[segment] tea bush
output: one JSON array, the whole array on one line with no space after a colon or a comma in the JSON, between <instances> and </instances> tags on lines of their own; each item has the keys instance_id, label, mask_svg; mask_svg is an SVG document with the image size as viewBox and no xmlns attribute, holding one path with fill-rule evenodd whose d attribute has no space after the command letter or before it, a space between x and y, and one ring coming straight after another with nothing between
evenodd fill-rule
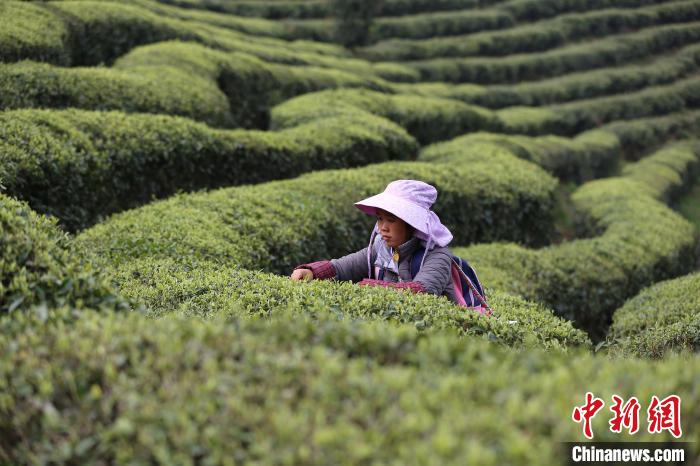
<instances>
[{"instance_id":1,"label":"tea bush","mask_svg":"<svg viewBox=\"0 0 700 466\"><path fill-rule=\"evenodd\" d=\"M683 47L673 54L665 54L648 63L617 66L570 73L562 76L530 82L526 82L509 85L492 85L433 83L396 83L393 87L396 93L414 94L430 97L438 97L459 100L468 103L494 109L512 106L542 106L582 99L588 99L605 95L638 90L648 86L670 83L696 72L700 64L700 46L694 44Z\"/></svg>"},{"instance_id":2,"label":"tea bush","mask_svg":"<svg viewBox=\"0 0 700 466\"><path fill-rule=\"evenodd\" d=\"M261 17L273 19L292 18L320 18L327 17L331 13L327 2L320 0L308 0L289 2L250 0L231 2L192 0L166 0L171 4L192 6L244 16ZM383 0L381 4L378 14L385 16L398 16L423 12L450 10L469 9L496 4L501 0Z\"/></svg>"},{"instance_id":3,"label":"tea bush","mask_svg":"<svg viewBox=\"0 0 700 466\"><path fill-rule=\"evenodd\" d=\"M73 107L94 110L120 110L128 112L164 113L189 117L219 127L249 127L266 129L269 123L269 107L295 95L331 87L353 87L360 86L378 90L390 90L389 85L380 79L371 77L363 78L344 71L315 67L300 67L267 63L251 55L218 51L198 44L172 41L139 47L119 59L112 68L67 68L29 62L0 65L0 108L58 108Z\"/></svg>"},{"instance_id":4,"label":"tea bush","mask_svg":"<svg viewBox=\"0 0 700 466\"><path fill-rule=\"evenodd\" d=\"M386 40L360 50L360 56L373 60L393 61L431 59L441 57L458 57L482 55L493 56L538 52L590 37L600 38L609 35L663 24L688 22L700 19L700 7L696 2L683 0L634 9L612 9L562 15L550 20L533 23L528 23L514 27L510 24L481 28L498 30L468 34L476 31L465 31L464 35L451 35L447 37L440 37L437 33L415 36L407 34L393 34L404 39ZM410 37L423 40L409 40Z\"/></svg>"},{"instance_id":5,"label":"tea bush","mask_svg":"<svg viewBox=\"0 0 700 466\"><path fill-rule=\"evenodd\" d=\"M685 350L696 351L700 348L700 273L694 273L683 277L654 284L629 300L613 314L613 321L608 338L614 345L611 350L619 352L626 356L661 358L672 352L677 352Z\"/></svg>"},{"instance_id":6,"label":"tea bush","mask_svg":"<svg viewBox=\"0 0 700 466\"><path fill-rule=\"evenodd\" d=\"M429 162L461 163L469 160L467 154L488 158L491 153L505 151L520 158L533 162L562 180L580 183L591 179L605 176L614 172L625 158L634 159L658 146L668 139L690 137L700 129L700 110L691 112L676 113L665 116L613 122L593 130L586 131L572 138L549 135L543 136L508 135L504 134L479 132L469 134L447 141L424 147L419 154L419 160Z\"/></svg>"},{"instance_id":7,"label":"tea bush","mask_svg":"<svg viewBox=\"0 0 700 466\"><path fill-rule=\"evenodd\" d=\"M424 147L421 151L418 160L428 162L440 162L456 164L464 163L467 157L489 158L491 154L505 152L534 163L561 179L579 182L603 176L612 172L619 162L620 144L616 137L600 130L595 137L569 138L554 136L544 136L536 137L478 132L469 134L444 142Z\"/></svg>"},{"instance_id":8,"label":"tea bush","mask_svg":"<svg viewBox=\"0 0 700 466\"><path fill-rule=\"evenodd\" d=\"M381 191L393 179L419 179L436 186L441 195L434 209L452 230L456 244L468 244L474 241L509 239L535 245L545 240L551 226L551 211L556 181L536 166L504 154L486 161L477 161L462 167L412 162L397 162L378 164L363 168L314 172L294 179L219 190L200 194L180 195L120 214L81 233L77 238L83 248L98 255L97 260L107 267L143 257L201 258L251 269L285 274L297 264L325 258L338 257L367 246L373 221L351 203ZM484 220L473 223L473 217Z\"/></svg>"},{"instance_id":9,"label":"tea bush","mask_svg":"<svg viewBox=\"0 0 700 466\"><path fill-rule=\"evenodd\" d=\"M410 324L421 331L431 329L457 329L460 334L482 337L490 341L510 347L534 347L565 350L570 347L586 347L591 343L585 333L572 327L571 323L554 316L551 311L543 306L497 291L489 295L489 301L495 311L493 316L487 317L457 306L444 297L378 288L362 288L347 282L330 281L294 282L287 277L246 270L225 263L219 264L204 260L143 258L109 269L109 276L119 287L120 293L146 305L151 318L177 314L193 319L220 316L271 318L286 314L305 316Z\"/></svg>"},{"instance_id":10,"label":"tea bush","mask_svg":"<svg viewBox=\"0 0 700 466\"><path fill-rule=\"evenodd\" d=\"M581 186L572 196L573 204L581 214L589 237L529 252L516 245L478 245L468 248L455 248L455 254L466 258L479 270L485 265L482 279L517 295L544 303L553 308L556 314L573 321L578 328L584 328L599 338L608 327L613 311L628 298L653 282L687 273L694 267L697 238L693 226L660 202L698 167L700 148L697 142L689 142L665 148L640 162L628 165L622 177L592 181Z\"/></svg>"},{"instance_id":11,"label":"tea bush","mask_svg":"<svg viewBox=\"0 0 700 466\"><path fill-rule=\"evenodd\" d=\"M700 106L700 83L694 75L668 85L652 86L639 91L616 95L578 101L546 107L512 107L496 111L505 131L530 134L544 134L548 133L565 134L575 134L607 122L682 111Z\"/></svg>"},{"instance_id":12,"label":"tea bush","mask_svg":"<svg viewBox=\"0 0 700 466\"><path fill-rule=\"evenodd\" d=\"M590 41L583 44L572 44L539 53L513 55L504 57L442 58L418 61L403 62L418 71L422 81L435 81L483 83L489 84L508 83L530 80L537 80L573 72L628 63L633 60L640 60L678 47L696 42L700 39L700 23L693 22L685 24L649 27L636 32L623 34Z\"/></svg>"},{"instance_id":13,"label":"tea bush","mask_svg":"<svg viewBox=\"0 0 700 466\"><path fill-rule=\"evenodd\" d=\"M19 322L0 321L0 378L3 384L0 412L0 458L7 462L145 462L173 463L218 462L281 462L316 464L355 464L364 462L504 464L560 464L564 452L560 442L581 438L581 426L571 421L571 409L582 402L587 389L609 403L612 393L638 397L644 407L654 395L678 394L683 400L683 435L689 439L697 438L698 392L692 389L699 366L697 358L672 357L664 361L608 360L579 352L559 354L535 350L517 351L442 332L425 337L408 326L392 327L349 320L281 318L268 322L235 318L211 321L171 319L150 320L135 314L100 316L88 312L72 326L61 321L42 323L28 316ZM605 414L592 420L596 440L632 439L626 435L610 433ZM641 428L634 440L668 440L667 435L651 435ZM698 455L691 441L689 454Z\"/></svg>"},{"instance_id":14,"label":"tea bush","mask_svg":"<svg viewBox=\"0 0 700 466\"><path fill-rule=\"evenodd\" d=\"M403 127L422 144L452 137L475 130L495 130L501 126L492 111L453 100L405 95L391 95L364 89L339 89L316 92L290 99L272 109L271 116L271 127L277 129L291 127L306 122L338 115L370 112L393 121Z\"/></svg>"},{"instance_id":15,"label":"tea bush","mask_svg":"<svg viewBox=\"0 0 700 466\"><path fill-rule=\"evenodd\" d=\"M146 112L185 116L214 126L231 127L238 125L231 113L227 98L213 82L172 67L141 69L138 73L104 68L66 68L31 62L20 62L16 64L0 64L0 109L35 108L81 108L91 110L121 110L127 112Z\"/></svg>"},{"instance_id":16,"label":"tea bush","mask_svg":"<svg viewBox=\"0 0 700 466\"><path fill-rule=\"evenodd\" d=\"M338 48L315 44L307 41L288 41L267 37L259 37L193 20L183 20L158 14L140 5L85 0L81 1L57 1L47 5L34 5L27 2L11 2L13 24L5 35L0 37L0 61L5 62L26 59L37 61L46 60L64 66L109 64L137 46L168 40L194 41L219 50L246 53L270 62L294 65L309 65L348 71L367 76L386 76L406 81L415 80L416 72L410 68L397 63L391 64L372 64L362 60L350 58ZM31 31L40 31L47 26L49 33L46 38L40 38L40 34L26 35L17 43L16 37L25 29Z\"/></svg>"},{"instance_id":17,"label":"tea bush","mask_svg":"<svg viewBox=\"0 0 700 466\"><path fill-rule=\"evenodd\" d=\"M129 303L114 293L109 284L73 251L70 238L56 227L55 221L36 214L25 204L0 193L0 288L0 319L9 314L14 315L34 305L42 305L44 310L54 306L88 307L107 309L124 309L129 307Z\"/></svg>"},{"instance_id":18,"label":"tea bush","mask_svg":"<svg viewBox=\"0 0 700 466\"><path fill-rule=\"evenodd\" d=\"M344 116L320 120L278 132L235 130L216 130L180 117L71 110L19 110L0 113L0 140L5 158L0 165L0 180L10 194L28 201L37 212L54 215L70 230L81 229L112 213L146 203L156 197L164 197L181 190L192 190L265 181L277 177L292 177L311 170L356 166L385 160L410 158L417 152L417 143L403 129L386 120L366 113L361 119Z\"/></svg>"},{"instance_id":19,"label":"tea bush","mask_svg":"<svg viewBox=\"0 0 700 466\"><path fill-rule=\"evenodd\" d=\"M71 59L66 43L69 35L69 30L66 24L52 13L40 5L24 2L7 2L0 3L0 61L4 62L17 61L29 57L39 60L47 61L63 65L70 63Z\"/></svg>"}]
</instances>

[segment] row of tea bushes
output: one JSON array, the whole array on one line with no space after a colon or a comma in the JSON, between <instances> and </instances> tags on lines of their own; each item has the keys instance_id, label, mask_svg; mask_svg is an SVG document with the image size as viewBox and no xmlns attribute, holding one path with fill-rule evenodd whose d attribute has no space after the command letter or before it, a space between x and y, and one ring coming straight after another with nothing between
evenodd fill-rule
<instances>
[{"instance_id":1,"label":"row of tea bushes","mask_svg":"<svg viewBox=\"0 0 700 466\"><path fill-rule=\"evenodd\" d=\"M378 14L380 18L446 11L456 12L459 10L485 8L496 8L506 12L519 21L532 21L568 12L617 7L628 8L657 3L664 0L568 0L564 2L560 0L384 0L379 6ZM286 19L323 18L331 15L326 1L318 0L277 1L273 0L238 0L234 2L218 0L161 0L165 3L184 7L201 9L243 16L276 19Z\"/></svg>"},{"instance_id":2,"label":"row of tea bushes","mask_svg":"<svg viewBox=\"0 0 700 466\"><path fill-rule=\"evenodd\" d=\"M539 304L526 301L498 291L489 294L489 301L494 310L494 315L487 317L454 305L446 298L428 294L419 294L376 287L359 287L349 282L340 282L335 280L304 282L291 281L288 277L247 270L225 264L218 264L208 261L180 257L160 259L148 258L138 259L107 269L108 277L118 284L120 293L145 305L149 316L157 318L175 314L192 319L217 316L253 318L272 318L288 314L304 317L344 319L409 324L422 331L430 329L453 329L464 335L478 336L508 347L536 347L550 349L565 349L571 347L589 347L590 342L585 333L572 327L571 323L553 315L552 311Z\"/></svg>"},{"instance_id":3,"label":"row of tea bushes","mask_svg":"<svg viewBox=\"0 0 700 466\"><path fill-rule=\"evenodd\" d=\"M239 121L261 121L260 127L268 127L268 107L297 95L327 88L346 87L360 87L389 92L393 86L382 79L371 76L361 76L341 70L312 66L292 66L266 62L247 54L222 52L199 44L172 41L138 47L115 62L114 67L136 73L156 67L160 69L168 67L184 70L191 75L197 75L215 82L229 98L232 112L236 113Z\"/></svg>"},{"instance_id":4,"label":"row of tea bushes","mask_svg":"<svg viewBox=\"0 0 700 466\"><path fill-rule=\"evenodd\" d=\"M294 179L192 194L179 195L119 214L82 232L76 239L83 249L96 255L95 261L105 268L145 257L164 258L205 259L249 269L285 274L297 264L344 255L366 247L373 223L372 219L353 206L353 202L380 192L393 179L420 179L436 186L441 196L434 209L452 230L457 244L506 239L531 244L544 242L552 225L551 214L556 180L534 165L505 154L485 160L474 159L469 165L457 166L411 162L388 162L361 168L313 172Z\"/></svg>"},{"instance_id":5,"label":"row of tea bushes","mask_svg":"<svg viewBox=\"0 0 700 466\"><path fill-rule=\"evenodd\" d=\"M87 313L74 324L32 322L0 321L0 380L4 381L0 409L0 460L10 463L158 463L171 464L220 463L359 464L367 462L407 464L526 464L559 465L568 453L562 442L582 440L582 426L571 421L572 408L584 403L587 390L611 404L611 395L637 397L645 408L652 396L678 395L682 400L683 438L696 439L700 402L694 383L700 364L697 358L671 357L664 361L609 360L580 351L563 354L533 350L517 351L443 332L425 336L406 326L397 327L346 320L282 318L268 322L240 319L207 321L174 319L151 320L137 315L101 315ZM670 441L670 434L650 434L643 428L634 436L610 433L608 415L602 414L591 421L596 441ZM697 443L687 443L688 455L697 456Z\"/></svg>"},{"instance_id":6,"label":"row of tea bushes","mask_svg":"<svg viewBox=\"0 0 700 466\"><path fill-rule=\"evenodd\" d=\"M108 214L144 204L156 197L168 196L180 190L190 190L259 182L282 177L293 177L312 170L347 167L395 159L408 159L417 152L417 142L400 127L385 119L364 112L358 119L355 115L344 115L315 121L278 132L238 130L217 130L181 117L72 110L16 110L0 113L0 142L4 156L0 168L0 179L9 194L29 202L36 211L56 216L67 229L76 230L95 223Z\"/></svg>"},{"instance_id":7,"label":"row of tea bushes","mask_svg":"<svg viewBox=\"0 0 700 466\"><path fill-rule=\"evenodd\" d=\"M269 107L292 96L331 87L364 87L386 91L391 88L385 81L371 77L363 78L344 71L317 67L300 67L267 63L251 55L218 51L195 43L170 41L138 47L119 59L112 68L93 67L69 68L27 61L11 64L0 64L0 109L29 108L81 108L89 110L119 110L127 112L146 112L185 116L218 127L240 127L265 128L269 125Z\"/></svg>"},{"instance_id":8,"label":"row of tea bushes","mask_svg":"<svg viewBox=\"0 0 700 466\"><path fill-rule=\"evenodd\" d=\"M572 102L568 104L541 108L515 107L492 111L451 99L434 98L404 94L393 95L362 89L338 89L306 94L289 100L272 109L272 128L281 129L336 115L355 114L366 111L390 119L403 127L423 144L444 140L465 133L477 131L499 131L512 133L541 134L549 133L574 134L609 121L662 114L675 114L700 105L700 85L694 76L669 85L653 87L637 92L616 96ZM609 145L600 156L597 150L592 160L580 157L580 151L553 157L538 151L528 157L560 176L581 180L606 171L610 166L611 154ZM468 135L454 144L458 146L472 137ZM609 138L604 136L602 144Z\"/></svg>"},{"instance_id":9,"label":"row of tea bushes","mask_svg":"<svg viewBox=\"0 0 700 466\"><path fill-rule=\"evenodd\" d=\"M130 4L135 4L159 15L186 21L194 21L237 31L256 36L265 36L283 39L289 39L288 29L281 21L274 21L262 18L246 17L212 11L202 10L194 8L171 6L166 2L146 0L128 0ZM328 43L324 50L333 50L333 54L342 54L342 50L334 49Z\"/></svg>"},{"instance_id":10,"label":"row of tea bushes","mask_svg":"<svg viewBox=\"0 0 700 466\"><path fill-rule=\"evenodd\" d=\"M463 249L455 249L455 254L469 259L481 273L484 281L498 288L551 306L556 314L573 321L577 327L587 329L591 334L600 336L608 326L613 311L642 288L657 281L687 273L695 264L696 233L692 225L661 202L672 187L677 187L697 171L700 154L700 143L692 141L664 148L637 164L626 166L623 176L588 182L572 194L572 202L582 216L581 224L591 237L535 250L527 249L511 244L478 245Z\"/></svg>"},{"instance_id":11,"label":"row of tea bushes","mask_svg":"<svg viewBox=\"0 0 700 466\"><path fill-rule=\"evenodd\" d=\"M86 307L108 309L124 309L131 305L122 298L114 294L108 283L94 272L90 265L80 260L78 255L73 251L69 237L56 226L55 222L35 213L25 204L0 193L0 288L0 320L8 314L16 314L33 305L43 305L43 312L48 307L57 306Z\"/></svg>"},{"instance_id":12,"label":"row of tea bushes","mask_svg":"<svg viewBox=\"0 0 700 466\"><path fill-rule=\"evenodd\" d=\"M193 41L221 50L246 53L270 62L295 65L309 65L342 70L367 76L383 76L404 81L415 80L416 72L410 68L397 63L372 64L363 60L351 58L342 48L302 41L290 42L273 38L259 37L192 20L186 21L159 15L141 6L97 1L60 1L49 5L24 2L6 2L1 6L0 15L13 17L13 25L0 34L0 62L10 62L25 59L45 61L64 66L96 65L102 63L110 63L137 46L167 40Z\"/></svg>"},{"instance_id":13,"label":"row of tea bushes","mask_svg":"<svg viewBox=\"0 0 700 466\"><path fill-rule=\"evenodd\" d=\"M54 2L49 6L42 2L22 2L8 1L0 5L0 14L7 26L0 36L0 60L7 62L21 60L26 58L63 65L80 65L110 62L136 45L174 38L193 41L196 36L180 27L181 23L166 20L137 7L104 2Z\"/></svg>"},{"instance_id":14,"label":"row of tea bushes","mask_svg":"<svg viewBox=\"0 0 700 466\"><path fill-rule=\"evenodd\" d=\"M665 116L613 122L602 126L597 130L591 130L583 133L576 138L587 138L594 141L601 130L614 135L618 139L620 147L620 157L629 160L636 160L647 155L660 145L670 140L694 138L700 130L700 111L696 110L665 115Z\"/></svg>"},{"instance_id":15,"label":"row of tea bushes","mask_svg":"<svg viewBox=\"0 0 700 466\"><path fill-rule=\"evenodd\" d=\"M628 301L613 314L613 321L608 338L612 351L628 356L659 358L664 356L668 353L686 350L697 351L700 347L700 273L694 273L683 277L655 284Z\"/></svg>"},{"instance_id":16,"label":"row of tea bushes","mask_svg":"<svg viewBox=\"0 0 700 466\"><path fill-rule=\"evenodd\" d=\"M611 8L634 8L661 3L668 0L568 0L564 1L558 0L510 0L498 6L500 8L514 16L520 22L537 20L556 16L562 14L572 12L587 12L593 10Z\"/></svg>"},{"instance_id":17,"label":"row of tea bushes","mask_svg":"<svg viewBox=\"0 0 700 466\"><path fill-rule=\"evenodd\" d=\"M425 29L426 35L393 34L406 39L387 40L359 50L359 55L370 60L383 61L393 61L431 59L443 57L458 57L482 55L497 56L542 51L574 41L578 42L591 37L600 38L604 36L663 24L688 22L700 19L700 5L694 1L682 0L635 9L613 9L563 15L549 20L509 28L500 24L496 27L485 27L481 29L501 29L473 34L477 30L463 32L472 34L446 37L439 37L429 29ZM382 27L380 21L376 27Z\"/></svg>"},{"instance_id":18,"label":"row of tea bushes","mask_svg":"<svg viewBox=\"0 0 700 466\"><path fill-rule=\"evenodd\" d=\"M411 12L406 9L399 11L393 8L389 10L386 6L391 2L383 2L380 6L380 16L375 18L369 32L369 43L389 38L424 38L468 33L483 30L508 28L514 26L517 21L532 21L569 12L586 12L597 9L608 8L631 8L657 3L659 0L631 0L619 1L613 0L578 2L570 1L565 2L557 1L509 0L511 1L481 2L481 5L463 5L456 10L457 5L443 5L439 2L434 2L419 12ZM298 15L288 14L285 21L274 22L270 29L275 31L275 36L290 39L302 38L324 41L331 41L332 19L312 19ZM236 18L232 27L246 32L256 30L257 26L241 22L241 18ZM262 12L246 11L242 14L257 16L267 16ZM405 6L417 7L416 2L407 2ZM261 7L261 2L254 2L256 6ZM286 7L292 8L291 4L287 2ZM247 9L251 3L245 3ZM473 9L479 6L483 9Z\"/></svg>"},{"instance_id":19,"label":"row of tea bushes","mask_svg":"<svg viewBox=\"0 0 700 466\"><path fill-rule=\"evenodd\" d=\"M374 20L369 31L369 43L394 37L421 39L437 36L474 33L480 31L513 27L514 19L508 13L495 9L485 9L483 10L471 10L425 13L407 16L393 17L381 17ZM333 18L332 19L314 20L286 21L282 23L288 28L287 37L292 38L299 38L330 42L333 40ZM397 60L398 57L386 54L377 59Z\"/></svg>"},{"instance_id":20,"label":"row of tea bushes","mask_svg":"<svg viewBox=\"0 0 700 466\"><path fill-rule=\"evenodd\" d=\"M479 132L468 134L449 141L434 144L421 149L418 161L448 163L458 165L464 164L467 158L478 156L487 159L495 153L507 153L537 164L560 179L579 183L611 173L619 163L620 149L619 141L612 135L602 131L592 137L570 138L555 136L546 136L536 137Z\"/></svg>"},{"instance_id":21,"label":"row of tea bushes","mask_svg":"<svg viewBox=\"0 0 700 466\"><path fill-rule=\"evenodd\" d=\"M298 19L307 18L322 18L332 15L327 1L321 0L303 0L290 2L271 0L273 1L249 0L230 2L218 0L165 0L166 3L193 8L193 7L243 16L267 18L271 19L294 18ZM424 12L469 9L473 9L499 3L504 0L384 0L379 6L377 14L381 16L399 16Z\"/></svg>"},{"instance_id":22,"label":"row of tea bushes","mask_svg":"<svg viewBox=\"0 0 700 466\"><path fill-rule=\"evenodd\" d=\"M278 129L291 127L301 124L338 115L363 113L368 112L391 120L403 127L422 144L450 138L476 130L497 130L501 127L495 113L489 110L454 100L410 95L394 95L363 89L333 89L303 95L286 101L271 110L271 128Z\"/></svg>"},{"instance_id":23,"label":"row of tea bushes","mask_svg":"<svg viewBox=\"0 0 700 466\"><path fill-rule=\"evenodd\" d=\"M694 44L682 48L672 55L665 54L648 63L596 69L568 74L553 78L510 85L501 85L485 86L473 84L423 83L398 83L393 86L395 92L453 99L476 105L494 109L512 106L541 106L638 90L648 86L667 84L697 72L700 67L700 45Z\"/></svg>"},{"instance_id":24,"label":"row of tea bushes","mask_svg":"<svg viewBox=\"0 0 700 466\"><path fill-rule=\"evenodd\" d=\"M700 128L700 110L657 117L615 122L582 133L573 138L550 135L542 136L508 135L504 134L479 132L467 134L449 141L437 143L422 149L419 155L418 161L460 164L465 162L465 154L479 154L486 159L493 152L506 152L534 163L563 180L579 183L608 175L616 171L623 159L634 159L650 149L661 144L668 139L678 138L697 133Z\"/></svg>"},{"instance_id":25,"label":"row of tea bushes","mask_svg":"<svg viewBox=\"0 0 700 466\"><path fill-rule=\"evenodd\" d=\"M227 97L213 81L173 67L154 67L139 69L137 73L101 67L67 68L46 64L25 61L13 64L0 64L0 110L26 108L81 108L89 110L120 110L126 112L146 112L185 116L214 126L225 127L244 126L233 117ZM246 102L240 102L242 108Z\"/></svg>"},{"instance_id":26,"label":"row of tea bushes","mask_svg":"<svg viewBox=\"0 0 700 466\"><path fill-rule=\"evenodd\" d=\"M671 84L649 87L639 91L616 95L576 101L545 107L509 107L495 112L501 123L504 131L525 134L558 134L573 135L607 122L679 112L700 107L700 80L694 75Z\"/></svg>"},{"instance_id":27,"label":"row of tea bushes","mask_svg":"<svg viewBox=\"0 0 700 466\"><path fill-rule=\"evenodd\" d=\"M667 25L647 28L636 32L618 35L590 41L584 44L572 44L538 53L513 55L505 57L446 58L404 62L420 73L420 81L431 81L466 82L488 84L509 83L558 76L572 72L628 63L633 60L643 59L700 40L700 23L694 22L680 25Z\"/></svg>"}]
</instances>

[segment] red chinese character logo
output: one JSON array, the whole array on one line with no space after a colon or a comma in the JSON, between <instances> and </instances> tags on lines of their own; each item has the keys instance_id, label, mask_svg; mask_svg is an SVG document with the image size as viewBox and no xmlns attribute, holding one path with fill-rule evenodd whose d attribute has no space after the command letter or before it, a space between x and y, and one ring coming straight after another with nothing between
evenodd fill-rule
<instances>
[{"instance_id":1,"label":"red chinese character logo","mask_svg":"<svg viewBox=\"0 0 700 466\"><path fill-rule=\"evenodd\" d=\"M623 405L623 399L616 395L611 396L615 404L609 409L614 413L614 417L609 422L611 432L620 433L623 427L627 428L630 434L635 434L639 428L639 415L640 405L638 400L636 397L632 397Z\"/></svg>"},{"instance_id":2,"label":"red chinese character logo","mask_svg":"<svg viewBox=\"0 0 700 466\"><path fill-rule=\"evenodd\" d=\"M660 401L656 395L652 396L650 405L647 411L649 424L648 429L648 433L659 433L667 429L675 438L679 438L682 434L680 423L680 410L681 400L679 396L675 395L670 395Z\"/></svg>"},{"instance_id":3,"label":"red chinese character logo","mask_svg":"<svg viewBox=\"0 0 700 466\"><path fill-rule=\"evenodd\" d=\"M576 423L584 422L583 431L584 435L589 439L593 438L591 423L591 421L604 405L603 400L593 396L592 392L586 392L586 403L582 406L576 406L572 413L572 418Z\"/></svg>"}]
</instances>

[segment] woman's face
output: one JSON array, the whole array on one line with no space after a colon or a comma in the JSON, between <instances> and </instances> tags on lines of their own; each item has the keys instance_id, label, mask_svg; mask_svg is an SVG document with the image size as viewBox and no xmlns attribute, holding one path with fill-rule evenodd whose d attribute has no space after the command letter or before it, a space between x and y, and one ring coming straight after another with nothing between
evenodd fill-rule
<instances>
[{"instance_id":1,"label":"woman's face","mask_svg":"<svg viewBox=\"0 0 700 466\"><path fill-rule=\"evenodd\" d=\"M397 248L402 244L409 240L412 234L412 228L405 222L392 214L381 209L377 209L377 213L376 215L379 232L387 245L393 248Z\"/></svg>"}]
</instances>

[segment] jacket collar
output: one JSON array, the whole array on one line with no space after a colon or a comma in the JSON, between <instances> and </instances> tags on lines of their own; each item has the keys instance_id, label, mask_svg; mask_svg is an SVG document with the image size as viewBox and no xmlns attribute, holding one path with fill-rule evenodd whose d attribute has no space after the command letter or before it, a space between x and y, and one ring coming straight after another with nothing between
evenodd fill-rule
<instances>
[{"instance_id":1,"label":"jacket collar","mask_svg":"<svg viewBox=\"0 0 700 466\"><path fill-rule=\"evenodd\" d=\"M410 239L398 247L399 257L400 257L400 261L407 257L411 256L415 250L419 247L420 243L420 239L414 236L413 235Z\"/></svg>"}]
</instances>

